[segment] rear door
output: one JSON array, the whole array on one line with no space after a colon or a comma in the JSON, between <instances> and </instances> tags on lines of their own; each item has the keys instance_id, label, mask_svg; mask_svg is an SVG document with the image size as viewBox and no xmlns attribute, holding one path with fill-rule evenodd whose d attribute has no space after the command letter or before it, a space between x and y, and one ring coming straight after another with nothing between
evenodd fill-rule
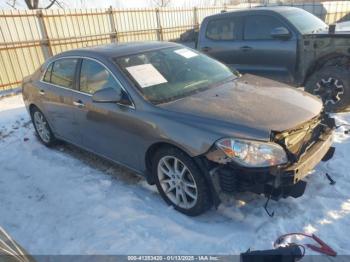
<instances>
[{"instance_id":1,"label":"rear door","mask_svg":"<svg viewBox=\"0 0 350 262\"><path fill-rule=\"evenodd\" d=\"M76 82L75 80L77 67L79 59L77 58L60 58L50 64L40 84L40 94L43 98L43 106L47 117L56 135L72 143L80 143L80 135L75 116L77 108L75 102L78 98L79 94L76 88Z\"/></svg>"},{"instance_id":2,"label":"rear door","mask_svg":"<svg viewBox=\"0 0 350 262\"><path fill-rule=\"evenodd\" d=\"M239 69L239 65L242 63L244 58L241 53L240 48L242 45L242 24L240 16L224 16L222 17L212 18L204 22L201 30L199 42L198 49L204 53L234 68Z\"/></svg>"},{"instance_id":3,"label":"rear door","mask_svg":"<svg viewBox=\"0 0 350 262\"><path fill-rule=\"evenodd\" d=\"M243 41L240 50L245 58L241 60L240 70L243 72L247 72L268 77L288 83L292 82L296 64L297 50L297 42L296 37L284 22L284 21L277 16L257 14L255 15L248 15L244 18ZM279 27L286 27L292 34L291 38L287 40L275 39L271 37L272 30Z\"/></svg>"}]
</instances>

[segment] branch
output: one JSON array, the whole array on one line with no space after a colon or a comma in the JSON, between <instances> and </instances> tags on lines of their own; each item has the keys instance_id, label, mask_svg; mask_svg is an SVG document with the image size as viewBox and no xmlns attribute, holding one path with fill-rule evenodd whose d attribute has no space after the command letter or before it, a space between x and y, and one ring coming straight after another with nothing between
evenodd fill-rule
<instances>
[{"instance_id":1,"label":"branch","mask_svg":"<svg viewBox=\"0 0 350 262\"><path fill-rule=\"evenodd\" d=\"M64 4L65 6L64 2L60 2L57 0L56 3L56 5L62 9L64 9Z\"/></svg>"},{"instance_id":2,"label":"branch","mask_svg":"<svg viewBox=\"0 0 350 262\"><path fill-rule=\"evenodd\" d=\"M16 7L16 0L12 0L12 5L10 1L8 1L5 3L14 9L18 9Z\"/></svg>"},{"instance_id":3,"label":"branch","mask_svg":"<svg viewBox=\"0 0 350 262\"><path fill-rule=\"evenodd\" d=\"M48 9L53 6L56 2L58 0L51 0L50 4L45 7L44 9Z\"/></svg>"},{"instance_id":4,"label":"branch","mask_svg":"<svg viewBox=\"0 0 350 262\"><path fill-rule=\"evenodd\" d=\"M170 3L171 0L153 0L153 3L158 7L167 7Z\"/></svg>"},{"instance_id":5,"label":"branch","mask_svg":"<svg viewBox=\"0 0 350 262\"><path fill-rule=\"evenodd\" d=\"M32 4L30 0L24 0L29 10L30 9L34 9Z\"/></svg>"}]
</instances>

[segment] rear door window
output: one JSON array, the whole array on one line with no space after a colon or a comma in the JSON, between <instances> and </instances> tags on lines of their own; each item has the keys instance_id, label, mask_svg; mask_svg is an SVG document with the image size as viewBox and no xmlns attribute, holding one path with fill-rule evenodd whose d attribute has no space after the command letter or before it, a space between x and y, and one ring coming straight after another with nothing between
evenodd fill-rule
<instances>
[{"instance_id":1,"label":"rear door window","mask_svg":"<svg viewBox=\"0 0 350 262\"><path fill-rule=\"evenodd\" d=\"M69 58L65 59L62 59L56 60L53 64L51 71L51 75L50 80L48 76L47 77L48 72L45 74L44 80L53 84L63 87L71 89L74 89L74 83L76 68L78 61L78 59L73 58Z\"/></svg>"},{"instance_id":2,"label":"rear door window","mask_svg":"<svg viewBox=\"0 0 350 262\"><path fill-rule=\"evenodd\" d=\"M274 29L278 27L283 27L284 25L277 18L269 16L261 15L252 15L254 16L249 16L245 17L244 34L244 39L247 40L269 40L273 39L271 36L271 31Z\"/></svg>"},{"instance_id":3,"label":"rear door window","mask_svg":"<svg viewBox=\"0 0 350 262\"><path fill-rule=\"evenodd\" d=\"M235 40L239 38L239 33L240 29L239 25L238 20L237 18L229 17L227 18L223 18L209 21L207 27L206 32L206 36L208 39L220 41L221 40Z\"/></svg>"},{"instance_id":4,"label":"rear door window","mask_svg":"<svg viewBox=\"0 0 350 262\"><path fill-rule=\"evenodd\" d=\"M44 81L46 82L50 82L51 80L51 76L53 64L52 62L47 69L43 78Z\"/></svg>"},{"instance_id":5,"label":"rear door window","mask_svg":"<svg viewBox=\"0 0 350 262\"><path fill-rule=\"evenodd\" d=\"M101 89L109 87L116 89L121 89L121 86L117 82L112 75L104 66L97 62L92 60L87 59L83 59L81 67L80 78L80 91L85 93L92 94Z\"/></svg>"}]
</instances>

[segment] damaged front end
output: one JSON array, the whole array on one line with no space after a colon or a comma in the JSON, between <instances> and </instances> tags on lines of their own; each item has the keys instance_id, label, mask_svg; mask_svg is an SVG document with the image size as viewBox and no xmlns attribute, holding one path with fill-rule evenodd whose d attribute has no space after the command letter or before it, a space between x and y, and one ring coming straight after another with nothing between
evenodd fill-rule
<instances>
[{"instance_id":1,"label":"damaged front end","mask_svg":"<svg viewBox=\"0 0 350 262\"><path fill-rule=\"evenodd\" d=\"M215 144L205 155L208 169L216 192L220 198L224 195L240 192L253 192L259 194L263 194L269 198L276 200L290 196L297 198L304 194L306 186L306 182L302 180L321 160L326 161L332 157L334 152L332 145L332 137L335 127L335 123L334 119L329 117L327 113L323 113L318 116L292 129L281 132L271 132L271 138L269 144L277 144L285 151L287 160L283 162L281 161L274 165L273 158L270 166L262 166L258 167L243 165L229 156L227 152ZM270 156L266 159L270 160Z\"/></svg>"}]
</instances>

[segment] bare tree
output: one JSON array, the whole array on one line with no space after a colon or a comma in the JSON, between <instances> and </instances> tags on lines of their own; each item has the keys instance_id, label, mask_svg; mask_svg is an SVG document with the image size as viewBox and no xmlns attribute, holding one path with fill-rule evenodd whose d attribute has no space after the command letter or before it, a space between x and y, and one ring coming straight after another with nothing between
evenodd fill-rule
<instances>
[{"instance_id":1,"label":"bare tree","mask_svg":"<svg viewBox=\"0 0 350 262\"><path fill-rule=\"evenodd\" d=\"M62 8L62 4L60 1L56 0L49 0L45 2L49 2L47 4L43 6L41 5L43 1L39 0L24 0L24 2L28 9L48 9L54 5L56 5ZM9 0L5 3L8 5L15 9L16 9L16 4L17 6L18 2L17 0Z\"/></svg>"},{"instance_id":2,"label":"bare tree","mask_svg":"<svg viewBox=\"0 0 350 262\"><path fill-rule=\"evenodd\" d=\"M37 9L41 8L39 6L39 0L24 0L26 4L29 9ZM43 8L46 9L47 9L51 7L55 4L57 0L50 0L50 3L45 7Z\"/></svg>"},{"instance_id":3,"label":"bare tree","mask_svg":"<svg viewBox=\"0 0 350 262\"><path fill-rule=\"evenodd\" d=\"M153 3L158 7L165 7L169 6L169 5L171 1L172 0L153 0Z\"/></svg>"},{"instance_id":4,"label":"bare tree","mask_svg":"<svg viewBox=\"0 0 350 262\"><path fill-rule=\"evenodd\" d=\"M15 0L10 0L5 3L14 9L17 9L16 6L17 1Z\"/></svg>"}]
</instances>

